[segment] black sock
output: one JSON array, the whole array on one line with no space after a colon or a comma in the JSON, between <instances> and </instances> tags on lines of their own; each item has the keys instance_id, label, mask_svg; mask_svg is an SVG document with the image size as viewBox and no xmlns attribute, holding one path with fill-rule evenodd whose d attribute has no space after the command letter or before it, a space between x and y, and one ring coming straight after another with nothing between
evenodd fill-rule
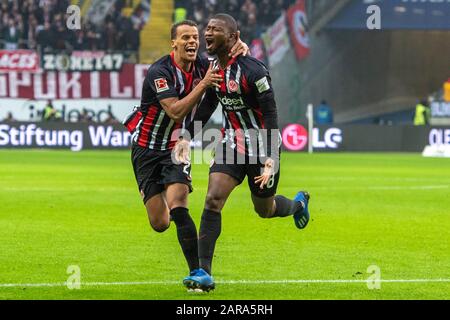
<instances>
[{"instance_id":1,"label":"black sock","mask_svg":"<svg viewBox=\"0 0 450 320\"><path fill-rule=\"evenodd\" d=\"M208 274L211 274L211 266L214 253L215 244L221 232L221 213L213 211L206 209L204 209L201 220L201 223L199 231L199 255L200 267L204 269Z\"/></svg>"},{"instance_id":2,"label":"black sock","mask_svg":"<svg viewBox=\"0 0 450 320\"><path fill-rule=\"evenodd\" d=\"M300 203L287 198L281 195L276 195L275 197L276 209L275 214L274 212L273 217L285 217L291 215L300 207L302 207L302 204Z\"/></svg>"},{"instance_id":3,"label":"black sock","mask_svg":"<svg viewBox=\"0 0 450 320\"><path fill-rule=\"evenodd\" d=\"M188 212L188 209L183 207L176 207L178 208L173 208L170 212L172 219L176 225L177 231L178 240L182 249L184 255L189 266L190 271L194 270L199 268L198 249L198 240L196 227L194 222Z\"/></svg>"}]
</instances>

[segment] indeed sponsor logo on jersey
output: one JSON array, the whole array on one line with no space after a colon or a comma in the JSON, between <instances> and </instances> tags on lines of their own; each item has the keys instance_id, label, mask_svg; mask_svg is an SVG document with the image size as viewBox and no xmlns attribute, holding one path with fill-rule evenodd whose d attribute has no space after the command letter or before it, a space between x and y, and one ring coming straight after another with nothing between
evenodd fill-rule
<instances>
[{"instance_id":1,"label":"indeed sponsor logo on jersey","mask_svg":"<svg viewBox=\"0 0 450 320\"><path fill-rule=\"evenodd\" d=\"M223 97L218 97L221 104L223 108L224 108L228 111L234 111L248 108L248 106L246 106L242 98L243 97L235 98L229 98L225 96Z\"/></svg>"}]
</instances>

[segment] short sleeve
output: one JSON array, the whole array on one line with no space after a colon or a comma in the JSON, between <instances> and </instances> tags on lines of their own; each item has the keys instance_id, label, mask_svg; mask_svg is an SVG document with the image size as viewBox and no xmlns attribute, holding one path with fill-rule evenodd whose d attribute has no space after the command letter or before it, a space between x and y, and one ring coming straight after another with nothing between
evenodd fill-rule
<instances>
[{"instance_id":1,"label":"short sleeve","mask_svg":"<svg viewBox=\"0 0 450 320\"><path fill-rule=\"evenodd\" d=\"M167 98L176 97L180 96L176 90L174 81L174 77L171 71L167 68L158 66L154 68L150 68L148 73L147 80L150 87L156 94L157 99L160 100Z\"/></svg>"},{"instance_id":2,"label":"short sleeve","mask_svg":"<svg viewBox=\"0 0 450 320\"><path fill-rule=\"evenodd\" d=\"M255 59L250 57L246 57L245 61L245 65L246 75L250 87L254 89L257 95L261 95L272 91L271 79L268 71L265 65L261 62Z\"/></svg>"}]
</instances>

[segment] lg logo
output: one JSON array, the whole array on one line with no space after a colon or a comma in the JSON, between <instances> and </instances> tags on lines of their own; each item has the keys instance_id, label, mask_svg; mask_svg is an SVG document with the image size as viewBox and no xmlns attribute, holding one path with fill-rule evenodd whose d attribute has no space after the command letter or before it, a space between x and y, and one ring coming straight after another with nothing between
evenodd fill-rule
<instances>
[{"instance_id":1,"label":"lg logo","mask_svg":"<svg viewBox=\"0 0 450 320\"><path fill-rule=\"evenodd\" d=\"M308 142L308 133L306 129L302 126L298 124L290 124L284 128L282 133L283 143L286 149L293 151L298 151L303 150L306 146ZM313 142L313 148L318 149L337 149L343 140L342 135L342 130L338 128L330 128L325 130L323 136L321 136L320 128L314 128L313 131L312 144Z\"/></svg>"},{"instance_id":2,"label":"lg logo","mask_svg":"<svg viewBox=\"0 0 450 320\"><path fill-rule=\"evenodd\" d=\"M308 133L306 129L302 126L298 124L291 124L284 128L282 133L282 137L283 143L286 148L291 151L299 151L303 149L306 145L308 141Z\"/></svg>"},{"instance_id":3,"label":"lg logo","mask_svg":"<svg viewBox=\"0 0 450 320\"><path fill-rule=\"evenodd\" d=\"M323 137L323 140L320 140L320 133L318 128L314 128L313 131L313 147L319 149L329 148L333 149L337 149L342 142L342 133L341 129L337 128L331 128L326 130Z\"/></svg>"}]
</instances>

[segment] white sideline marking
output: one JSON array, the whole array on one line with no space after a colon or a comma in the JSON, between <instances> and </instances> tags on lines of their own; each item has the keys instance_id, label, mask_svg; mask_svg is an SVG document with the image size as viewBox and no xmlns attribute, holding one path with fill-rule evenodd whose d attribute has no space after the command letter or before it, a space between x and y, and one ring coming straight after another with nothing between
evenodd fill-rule
<instances>
[{"instance_id":1,"label":"white sideline marking","mask_svg":"<svg viewBox=\"0 0 450 320\"><path fill-rule=\"evenodd\" d=\"M319 279L313 280L301 279L299 280L228 280L216 281L217 284L252 284L256 285L263 284L297 284L320 283L364 283L376 281L387 283L450 283L450 279L401 279L359 280L331 279ZM125 282L81 282L80 286L123 286L146 285L181 285L181 281L147 281ZM67 286L66 282L58 282L54 283L21 283L0 284L0 288L29 287L62 287Z\"/></svg>"}]
</instances>

